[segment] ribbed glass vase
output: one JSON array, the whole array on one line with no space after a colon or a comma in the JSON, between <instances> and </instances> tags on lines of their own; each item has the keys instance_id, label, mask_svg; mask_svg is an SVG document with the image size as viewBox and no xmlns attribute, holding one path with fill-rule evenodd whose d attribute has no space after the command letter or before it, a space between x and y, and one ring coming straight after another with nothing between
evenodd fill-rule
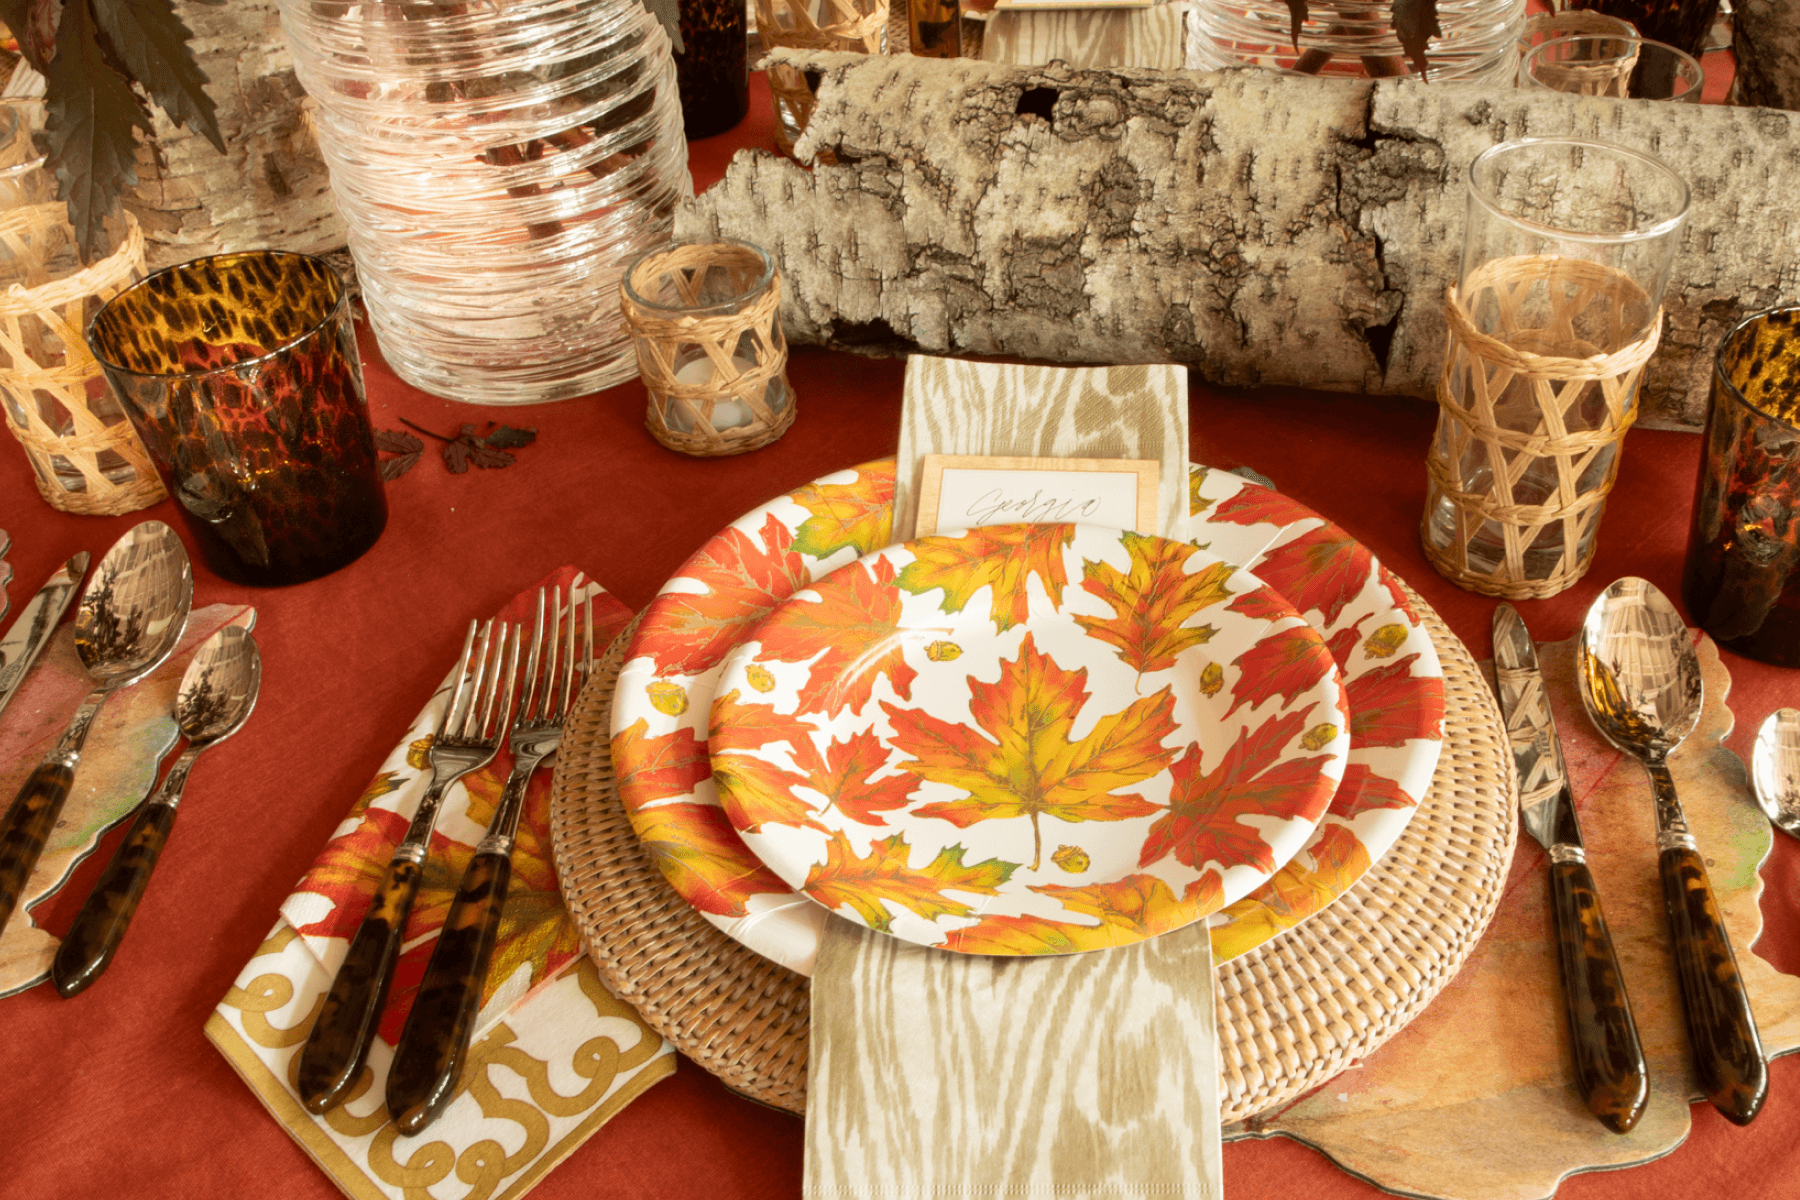
<instances>
[{"instance_id":1,"label":"ribbed glass vase","mask_svg":"<svg viewBox=\"0 0 1800 1200\"><path fill-rule=\"evenodd\" d=\"M1192 0L1188 12L1189 66L1205 70L1247 65L1328 77L1389 77L1416 73L1393 26L1393 0L1311 0L1295 49L1290 10L1284 0ZM1439 0L1437 10L1442 36L1431 39L1426 48L1429 81L1510 84L1518 67L1516 43L1524 24L1526 0Z\"/></svg>"},{"instance_id":2,"label":"ribbed glass vase","mask_svg":"<svg viewBox=\"0 0 1800 1200\"><path fill-rule=\"evenodd\" d=\"M441 396L477 403L531 403L578 396L631 378L637 370L618 304L619 271L633 255L669 239L676 202L692 192L669 36L637 0L280 0L300 83L318 103L317 134L348 234L370 320L388 364L406 381Z\"/></svg>"}]
</instances>

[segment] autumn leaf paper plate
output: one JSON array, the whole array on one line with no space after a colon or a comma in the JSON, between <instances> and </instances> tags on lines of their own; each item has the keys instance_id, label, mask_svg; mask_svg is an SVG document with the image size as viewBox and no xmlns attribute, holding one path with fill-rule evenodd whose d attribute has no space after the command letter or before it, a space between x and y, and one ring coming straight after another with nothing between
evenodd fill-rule
<instances>
[{"instance_id":1,"label":"autumn leaf paper plate","mask_svg":"<svg viewBox=\"0 0 1800 1200\"><path fill-rule=\"evenodd\" d=\"M722 806L750 849L789 885L839 914L910 941L963 952L1018 955L1074 952L1127 944L1198 921L1261 884L1300 850L1338 787L1349 745L1340 676L1319 633L1252 574L1192 545L1100 526L1005 525L922 539L866 556L784 602L727 658L711 710L711 770Z\"/></svg>"},{"instance_id":2,"label":"autumn leaf paper plate","mask_svg":"<svg viewBox=\"0 0 1800 1200\"><path fill-rule=\"evenodd\" d=\"M645 848L682 898L723 932L783 966L810 973L826 911L787 885L746 847L721 808L706 745L708 718L726 656L778 605L831 572L889 543L894 464L890 458L835 473L761 505L713 537L695 553L646 609L619 676L612 722L612 753L620 799ZM1344 781L1304 848L1268 881L1212 918L1215 958L1223 962L1291 929L1344 893L1397 840L1432 781L1441 743L1443 680L1434 648L1391 573L1346 532L1290 498L1226 472L1196 467L1189 473L1195 540L1223 560L1246 565L1319 629L1343 674L1349 698L1351 745Z\"/></svg>"}]
</instances>

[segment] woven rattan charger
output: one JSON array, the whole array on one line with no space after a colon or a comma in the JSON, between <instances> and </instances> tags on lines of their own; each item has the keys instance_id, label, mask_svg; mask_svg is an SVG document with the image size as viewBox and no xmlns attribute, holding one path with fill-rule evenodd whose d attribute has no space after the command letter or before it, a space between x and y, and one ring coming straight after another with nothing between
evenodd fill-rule
<instances>
[{"instance_id":1,"label":"woven rattan charger","mask_svg":"<svg viewBox=\"0 0 1800 1200\"><path fill-rule=\"evenodd\" d=\"M1431 788L1400 840L1351 890L1306 923L1217 968L1222 1120L1232 1123L1310 1090L1369 1053L1412 1020L1460 968L1497 909L1516 838L1515 771L1489 687L1466 649L1424 601L1407 587L1407 597L1436 644L1446 680L1443 750ZM702 918L670 887L638 841L615 794L609 743L612 692L635 625L618 638L576 704L562 742L551 795L553 847L565 900L604 981L683 1053L737 1091L797 1114L805 1109L810 983L739 944Z\"/></svg>"}]
</instances>

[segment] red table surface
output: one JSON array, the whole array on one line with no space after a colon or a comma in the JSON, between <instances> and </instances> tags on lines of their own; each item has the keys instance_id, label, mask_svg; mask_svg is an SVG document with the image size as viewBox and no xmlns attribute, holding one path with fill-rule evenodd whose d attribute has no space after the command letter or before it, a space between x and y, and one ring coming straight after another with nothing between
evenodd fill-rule
<instances>
[{"instance_id":1,"label":"red table surface","mask_svg":"<svg viewBox=\"0 0 1800 1200\"><path fill-rule=\"evenodd\" d=\"M0 1196L332 1197L338 1193L204 1038L201 1026L272 925L277 909L450 663L465 624L561 564L578 564L638 608L705 538L760 501L828 472L896 450L903 364L796 348L789 366L800 415L783 441L745 457L701 462L660 448L641 427L645 393L636 381L584 400L524 408L471 407L428 396L397 381L368 336L363 345L374 425L397 429L400 416L444 432L487 419L539 429L512 469L450 475L434 456L388 488L392 517L379 545L345 571L297 588L264 591L228 584L196 563L195 603L254 603L265 666L261 704L244 733L209 752L196 769L174 834L125 944L101 981L71 1002L44 985L0 1003ZM1349 530L1423 593L1480 658L1488 655L1492 600L1458 590L1432 572L1417 544L1434 407L1417 400L1271 390L1229 391L1193 385L1192 456L1211 465L1250 465ZM733 1095L689 1063L627 1108L536 1188L541 1199L651 1196L674 1200L797 1196L801 1191L803 1122ZM1563 596L1519 605L1539 641L1567 638L1604 583L1638 573L1676 596L1699 454L1697 435L1639 430L1629 433L1591 574ZM1685 1145L1648 1166L1571 1178L1565 1198L1800 1195L1800 1062L1773 1064L1771 1098L1755 1125L1738 1130L1701 1103ZM179 525L171 502L117 519L67 516L42 503L17 442L0 437L0 526L13 534L14 608L76 548L99 553L135 522L152 516ZM1275 1139L1227 1145L1223 1179L1231 1200L1379 1195L1296 1142ZM1764 875L1766 932L1756 951L1784 970L1800 971L1800 846L1780 834ZM1728 656L1739 753L1766 712L1800 700L1800 675ZM761 79L742 127L692 147L697 186L716 181L733 149L774 144ZM35 916L52 932L66 929L117 834ZM1544 1037L1558 1036L1561 1011L1544 1011Z\"/></svg>"}]
</instances>

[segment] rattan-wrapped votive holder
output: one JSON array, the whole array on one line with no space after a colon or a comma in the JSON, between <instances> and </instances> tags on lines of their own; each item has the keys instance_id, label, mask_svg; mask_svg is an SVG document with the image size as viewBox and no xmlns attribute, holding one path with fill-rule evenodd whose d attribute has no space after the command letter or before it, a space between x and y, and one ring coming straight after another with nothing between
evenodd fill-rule
<instances>
[{"instance_id":1,"label":"rattan-wrapped votive holder","mask_svg":"<svg viewBox=\"0 0 1800 1200\"><path fill-rule=\"evenodd\" d=\"M765 47L880 54L884 52L889 14L888 0L755 0L757 30ZM771 65L767 75L777 119L777 143L782 152L791 156L815 106L817 79L809 80L805 72L777 62Z\"/></svg>"},{"instance_id":2,"label":"rattan-wrapped votive holder","mask_svg":"<svg viewBox=\"0 0 1800 1200\"><path fill-rule=\"evenodd\" d=\"M0 394L9 427L25 449L43 498L56 509L84 515L118 515L154 504L165 496L163 483L84 341L85 325L103 303L144 277L145 242L136 221L127 215L117 247L111 254L83 267L76 261L73 230L60 203L15 206L0 214Z\"/></svg>"},{"instance_id":3,"label":"rattan-wrapped votive holder","mask_svg":"<svg viewBox=\"0 0 1800 1200\"><path fill-rule=\"evenodd\" d=\"M698 457L728 456L760 448L780 438L795 418L795 399L786 377L787 346L781 329L779 276L771 259L763 249L742 241L678 243L642 254L626 267L620 290L621 306L648 394L646 426L663 446Z\"/></svg>"}]
</instances>

